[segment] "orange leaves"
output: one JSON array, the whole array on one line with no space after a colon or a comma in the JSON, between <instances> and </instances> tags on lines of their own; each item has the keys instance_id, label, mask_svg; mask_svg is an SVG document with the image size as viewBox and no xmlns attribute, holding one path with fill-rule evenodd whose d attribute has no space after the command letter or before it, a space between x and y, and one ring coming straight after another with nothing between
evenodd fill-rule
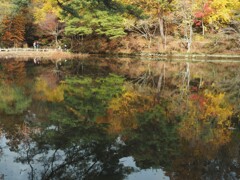
<instances>
[{"instance_id":1,"label":"orange leaves","mask_svg":"<svg viewBox=\"0 0 240 180\"><path fill-rule=\"evenodd\" d=\"M202 7L202 9L201 9L195 13L195 17L198 18L202 18L206 16L211 14L213 11L213 10L210 5L208 1L207 3L204 3Z\"/></svg>"},{"instance_id":2,"label":"orange leaves","mask_svg":"<svg viewBox=\"0 0 240 180\"><path fill-rule=\"evenodd\" d=\"M189 108L194 111L198 111L199 116L195 117L199 120L204 121L209 121L216 120L216 124L214 125L226 125L227 127L230 125L228 119L232 114L232 108L225 100L225 95L222 93L218 94L214 94L210 92L205 92L205 93L201 95L197 94L194 94L190 96ZM191 114L191 113L192 112L188 113Z\"/></svg>"},{"instance_id":3,"label":"orange leaves","mask_svg":"<svg viewBox=\"0 0 240 180\"><path fill-rule=\"evenodd\" d=\"M5 83L10 84L14 84L21 85L25 83L26 78L26 74L25 63L23 62L4 62L3 64L2 62L3 74L2 79L4 79Z\"/></svg>"},{"instance_id":4,"label":"orange leaves","mask_svg":"<svg viewBox=\"0 0 240 180\"><path fill-rule=\"evenodd\" d=\"M19 14L13 17L5 17L2 22L3 26L3 31L1 40L3 41L5 45L9 46L13 46L17 47L22 45L22 44L25 39L25 25L26 23L23 15Z\"/></svg>"},{"instance_id":5,"label":"orange leaves","mask_svg":"<svg viewBox=\"0 0 240 180\"><path fill-rule=\"evenodd\" d=\"M231 106L227 102L223 93L218 94L214 94L207 91L201 95L192 95L188 104L188 110L183 120L180 124L179 131L180 136L190 141L200 141L203 143L212 145L216 148L230 141L231 132L228 128L230 127L231 123L230 118L233 112Z\"/></svg>"},{"instance_id":6,"label":"orange leaves","mask_svg":"<svg viewBox=\"0 0 240 180\"><path fill-rule=\"evenodd\" d=\"M147 110L151 107L152 101L153 99L145 95L140 94L136 91L132 90L130 91L126 91L121 97L115 98L110 102L109 107L107 121L110 125L109 131L112 133L120 132L125 129L130 129L135 128L137 127L136 116L137 113L143 112Z\"/></svg>"}]
</instances>

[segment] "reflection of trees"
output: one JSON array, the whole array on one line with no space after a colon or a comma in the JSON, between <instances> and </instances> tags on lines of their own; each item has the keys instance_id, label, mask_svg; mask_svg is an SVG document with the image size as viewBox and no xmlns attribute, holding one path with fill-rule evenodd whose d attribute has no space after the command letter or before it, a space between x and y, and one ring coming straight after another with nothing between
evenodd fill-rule
<instances>
[{"instance_id":1,"label":"reflection of trees","mask_svg":"<svg viewBox=\"0 0 240 180\"><path fill-rule=\"evenodd\" d=\"M13 61L9 62L5 62L1 63L2 68L1 68L3 75L2 79L6 82L5 83L11 84L12 83L19 85L23 85L25 83L26 77L26 71L25 62L16 61Z\"/></svg>"},{"instance_id":2,"label":"reflection of trees","mask_svg":"<svg viewBox=\"0 0 240 180\"><path fill-rule=\"evenodd\" d=\"M7 114L15 114L22 113L30 104L31 100L27 95L24 87L19 87L24 84L26 79L26 73L25 62L17 62L13 61L11 62L5 62L1 63L0 74L1 79L0 82L0 100L1 98L0 105L0 112L3 112Z\"/></svg>"},{"instance_id":3,"label":"reflection of trees","mask_svg":"<svg viewBox=\"0 0 240 180\"><path fill-rule=\"evenodd\" d=\"M20 117L15 116L11 116L4 114L0 114L1 118L0 120L0 124L1 134L3 134L8 140L7 144L10 148L11 151L17 150L19 145L20 144L25 141L26 137L28 137L29 131L26 125L21 120L22 117L23 119L23 116L18 116Z\"/></svg>"},{"instance_id":4,"label":"reflection of trees","mask_svg":"<svg viewBox=\"0 0 240 180\"><path fill-rule=\"evenodd\" d=\"M109 131L112 133L119 133L128 129L132 129L137 127L137 121L136 114L143 112L151 108L151 107L153 103L153 98L149 95L144 94L137 91L129 85L125 86L126 90L122 95L112 99L109 104L107 116L98 119L98 122L102 122L109 123Z\"/></svg>"},{"instance_id":5,"label":"reflection of trees","mask_svg":"<svg viewBox=\"0 0 240 180\"><path fill-rule=\"evenodd\" d=\"M39 133L34 133L32 137L32 142L29 142L27 147L26 147L19 152L21 156L17 159L21 162L29 164L32 171L29 178L41 177L41 179L94 179L98 178L109 179L123 179L124 174L124 170L119 163L119 158L122 158L120 144L116 142L116 136L110 135L107 132L106 126L95 122L96 117L105 113L108 103L108 102L122 92L122 88L123 78L113 75L107 76L109 77L93 79L89 77L83 78L73 78L67 79L63 82L64 86L64 101L60 104L55 104L55 108L50 117L50 121L42 124L41 129Z\"/></svg>"},{"instance_id":6,"label":"reflection of trees","mask_svg":"<svg viewBox=\"0 0 240 180\"><path fill-rule=\"evenodd\" d=\"M65 89L64 96L65 106L67 110L72 112L76 116L80 119L84 118L84 120L88 120L92 121L96 120L96 117L104 115L108 106L109 101L113 98L119 96L123 91L123 78L116 75L111 74L104 78L98 78L94 79L89 77L79 78L70 78L62 83L66 86Z\"/></svg>"},{"instance_id":7,"label":"reflection of trees","mask_svg":"<svg viewBox=\"0 0 240 180\"><path fill-rule=\"evenodd\" d=\"M125 141L129 150L135 159L137 164L141 168L148 168L152 167L157 168L161 167L170 168L171 166L171 159L176 155L178 146L178 142L177 133L175 127L167 121L166 115L162 107L158 106L149 111L139 115L138 118L138 125L137 129L132 131L128 134L126 134Z\"/></svg>"},{"instance_id":8,"label":"reflection of trees","mask_svg":"<svg viewBox=\"0 0 240 180\"><path fill-rule=\"evenodd\" d=\"M231 142L232 134L229 130L230 124L229 117L234 109L227 103L227 94L215 93L220 91L233 92L236 99L238 81L233 74L235 82L230 82L232 77L226 78L220 84L208 74L214 73L214 78L220 78L220 70L216 72L214 63L210 66L203 64L191 64L191 78L188 66L178 63L132 61L115 63L108 61L101 62L102 68L98 67L97 61L86 62L77 61L78 67L74 63L69 67L65 67L65 64L61 65L61 70L76 68L78 75L86 73L92 75L68 78L59 84L59 78L51 72L41 68L30 75L41 74L35 83L34 100L29 112L30 124L39 123L40 127L35 128L30 140L26 137L30 130L21 123L22 116L15 117L1 114L3 132L9 140L10 150L17 150L19 145L24 142L19 151L20 155L18 161L29 164L32 171L30 178L55 179L123 179L127 169L118 164L119 157L133 156L140 168L155 168L164 167L174 179L214 179L227 178L232 171L239 173L238 163L239 164L238 143ZM12 104L22 104L28 99L23 89L12 85L17 74L5 85L6 81L1 82L0 93L4 100L4 95L9 94L8 98L17 96L14 103L7 103L1 99L0 104L4 102L5 106L12 111L23 112L12 108ZM140 89L136 84L130 87L123 86L123 78L115 75L111 75L101 78L96 78L95 74L107 75L109 68L124 73L131 80L144 77L139 83L145 84ZM2 66L0 70L0 77L7 81L6 67ZM119 131L125 147L115 142ZM152 93L161 91L157 101ZM208 86L215 91L202 93ZM182 141L178 140L178 132L182 138ZM29 106L21 106L23 111ZM179 131L174 130L179 125ZM14 122L8 125L7 121ZM231 101L238 105L237 101ZM221 175L221 171L227 172ZM18 125L12 127L13 123Z\"/></svg>"},{"instance_id":9,"label":"reflection of trees","mask_svg":"<svg viewBox=\"0 0 240 180\"><path fill-rule=\"evenodd\" d=\"M236 121L239 121L240 109L240 76L239 71L238 69L237 74L234 74L237 72L233 72L231 73L235 75L232 75L233 77L223 79L222 81L217 84L217 89L219 89L221 91L226 92L226 95L229 99L232 104L234 104L235 114L238 120Z\"/></svg>"},{"instance_id":10,"label":"reflection of trees","mask_svg":"<svg viewBox=\"0 0 240 180\"><path fill-rule=\"evenodd\" d=\"M7 143L11 150L18 150L18 145L22 143L25 139L28 134L28 130L26 126L23 122L23 116L24 112L28 109L31 104L31 98L26 90L27 84L27 75L26 71L25 62L11 61L1 63L0 74L1 79L0 82L0 112L1 128L4 135L8 141Z\"/></svg>"},{"instance_id":11,"label":"reflection of trees","mask_svg":"<svg viewBox=\"0 0 240 180\"><path fill-rule=\"evenodd\" d=\"M32 180L38 177L42 179L94 179L98 178L107 179L123 179L123 171L122 166L118 164L118 161L121 156L121 152L119 150L119 145L115 141L115 137L108 135L104 129L104 128L94 123L80 123L75 126L64 126L60 128L47 128L40 133L35 135L33 139L34 141L30 143L28 147L20 152L21 156L17 160L21 162L29 164L32 170L30 175ZM35 143L35 147L31 146Z\"/></svg>"},{"instance_id":12,"label":"reflection of trees","mask_svg":"<svg viewBox=\"0 0 240 180\"><path fill-rule=\"evenodd\" d=\"M21 88L15 86L11 86L6 84L3 82L1 83L0 84L0 100L1 98L0 105L0 111L3 112L7 114L17 114L21 113L28 108L31 102L31 99L25 95L25 94Z\"/></svg>"},{"instance_id":13,"label":"reflection of trees","mask_svg":"<svg viewBox=\"0 0 240 180\"><path fill-rule=\"evenodd\" d=\"M170 177L177 180L188 179L239 179L239 174L240 170L239 165L239 146L238 135L236 135L231 142L228 143L219 148L217 151L209 146L204 145L199 142L194 142L196 143L184 141L182 142L179 150L180 155L173 160L173 172L175 173L170 174Z\"/></svg>"},{"instance_id":14,"label":"reflection of trees","mask_svg":"<svg viewBox=\"0 0 240 180\"><path fill-rule=\"evenodd\" d=\"M59 102L63 100L64 98L64 89L63 85L60 85L53 88L51 88L43 78L38 78L36 81L35 87L34 98L37 99L42 100L46 100L52 102Z\"/></svg>"},{"instance_id":15,"label":"reflection of trees","mask_svg":"<svg viewBox=\"0 0 240 180\"><path fill-rule=\"evenodd\" d=\"M224 94L214 94L206 92L203 95L199 94L193 94L190 98L188 105L188 109L187 114L185 114L179 128L180 137L181 136L189 141L201 141L207 144L212 146L212 148L216 149L220 146L230 141L231 131L228 129L231 125L230 117L232 114L232 109L230 105L226 102Z\"/></svg>"}]
</instances>

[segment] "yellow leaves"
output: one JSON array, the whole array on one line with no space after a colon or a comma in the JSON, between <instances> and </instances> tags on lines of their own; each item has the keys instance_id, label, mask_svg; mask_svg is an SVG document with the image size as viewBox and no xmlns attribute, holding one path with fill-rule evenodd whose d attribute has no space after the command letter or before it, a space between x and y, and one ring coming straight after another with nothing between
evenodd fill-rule
<instances>
[{"instance_id":1,"label":"yellow leaves","mask_svg":"<svg viewBox=\"0 0 240 180\"><path fill-rule=\"evenodd\" d=\"M140 93L139 93L135 91L127 91L121 96L123 97L113 99L110 103L109 107L115 112L121 112L122 115L127 114L127 115L136 113L137 112L141 112L149 108L149 106L148 102L150 101L150 97L146 96L141 97Z\"/></svg>"},{"instance_id":2,"label":"yellow leaves","mask_svg":"<svg viewBox=\"0 0 240 180\"><path fill-rule=\"evenodd\" d=\"M231 132L228 128L230 127L231 123L230 118L233 112L231 107L225 99L225 94L221 93L215 94L206 91L203 95L193 95L190 99L188 106L188 112L183 120L180 124L179 131L180 136L189 141L200 141L205 144L208 144L216 148L230 141Z\"/></svg>"},{"instance_id":3,"label":"yellow leaves","mask_svg":"<svg viewBox=\"0 0 240 180\"><path fill-rule=\"evenodd\" d=\"M36 83L35 90L35 91L34 97L37 99L41 99L41 100L45 99L51 102L60 102L64 100L64 85L60 85L54 88L50 88L47 83L44 79L38 79Z\"/></svg>"},{"instance_id":4,"label":"yellow leaves","mask_svg":"<svg viewBox=\"0 0 240 180\"><path fill-rule=\"evenodd\" d=\"M159 11L165 12L170 11L170 10L173 6L175 2L174 0L173 1L163 0L118 0L119 2L130 5L134 5L143 10L144 10L144 13L150 16L156 16L160 15L161 12Z\"/></svg>"},{"instance_id":5,"label":"yellow leaves","mask_svg":"<svg viewBox=\"0 0 240 180\"><path fill-rule=\"evenodd\" d=\"M201 115L203 115L202 119L217 119L217 125L229 127L230 126L230 122L228 119L232 114L232 108L225 100L225 95L222 93L215 95L211 93L205 93L206 102L205 103L205 112Z\"/></svg>"},{"instance_id":6,"label":"yellow leaves","mask_svg":"<svg viewBox=\"0 0 240 180\"><path fill-rule=\"evenodd\" d=\"M13 102L15 99L14 93L14 89L12 87L8 86L5 85L4 88L0 88L0 98L2 102Z\"/></svg>"},{"instance_id":7,"label":"yellow leaves","mask_svg":"<svg viewBox=\"0 0 240 180\"><path fill-rule=\"evenodd\" d=\"M0 11L0 22L4 16L7 16L11 13L13 5L9 2L7 1L3 1L5 2L1 2Z\"/></svg>"},{"instance_id":8,"label":"yellow leaves","mask_svg":"<svg viewBox=\"0 0 240 180\"><path fill-rule=\"evenodd\" d=\"M231 20L232 16L233 18L234 10L237 10L240 6L240 1L238 0L213 0L210 5L213 10L212 14L206 19L209 24L213 24L215 22L223 23L227 23Z\"/></svg>"},{"instance_id":9,"label":"yellow leaves","mask_svg":"<svg viewBox=\"0 0 240 180\"><path fill-rule=\"evenodd\" d=\"M61 8L58 6L56 1L54 0L35 0L34 5L35 3L34 10L34 15L36 22L40 22L40 21L44 20L45 17L46 19L46 15L50 13L55 15L58 16L60 15Z\"/></svg>"},{"instance_id":10,"label":"yellow leaves","mask_svg":"<svg viewBox=\"0 0 240 180\"><path fill-rule=\"evenodd\" d=\"M109 131L112 133L116 133L121 131L124 129L128 129L136 128L137 126L136 118L136 114L147 110L151 107L152 102L152 98L149 96L143 95L138 92L134 90L128 91L127 91L120 97L112 99L110 103L109 102L109 107L107 121L110 125Z\"/></svg>"}]
</instances>

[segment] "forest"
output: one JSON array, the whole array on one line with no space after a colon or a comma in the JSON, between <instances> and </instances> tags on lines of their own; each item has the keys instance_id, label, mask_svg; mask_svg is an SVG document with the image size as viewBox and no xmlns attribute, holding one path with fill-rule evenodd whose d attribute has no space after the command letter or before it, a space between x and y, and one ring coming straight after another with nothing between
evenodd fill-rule
<instances>
[{"instance_id":1,"label":"forest","mask_svg":"<svg viewBox=\"0 0 240 180\"><path fill-rule=\"evenodd\" d=\"M143 52L166 53L205 53L212 54L216 53L235 54L240 53L240 0L0 0L0 47L4 48L15 47L33 47L34 42L39 42L40 47L57 48L62 48L66 47L73 52L90 53L132 53Z\"/></svg>"}]
</instances>

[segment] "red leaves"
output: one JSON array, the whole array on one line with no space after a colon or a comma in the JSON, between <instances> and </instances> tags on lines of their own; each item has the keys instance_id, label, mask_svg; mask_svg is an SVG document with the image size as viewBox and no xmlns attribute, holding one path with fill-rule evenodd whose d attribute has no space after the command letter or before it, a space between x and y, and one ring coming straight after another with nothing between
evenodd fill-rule
<instances>
[{"instance_id":1,"label":"red leaves","mask_svg":"<svg viewBox=\"0 0 240 180\"><path fill-rule=\"evenodd\" d=\"M195 19L196 17L195 24L197 26L201 26L202 24L200 20L199 19L203 20L203 18L211 14L213 11L211 7L209 2L208 2L204 4L202 8L203 9L201 9L195 13Z\"/></svg>"},{"instance_id":2,"label":"red leaves","mask_svg":"<svg viewBox=\"0 0 240 180\"><path fill-rule=\"evenodd\" d=\"M200 18L204 17L204 13L202 12L196 12L195 15L196 18Z\"/></svg>"},{"instance_id":3,"label":"red leaves","mask_svg":"<svg viewBox=\"0 0 240 180\"><path fill-rule=\"evenodd\" d=\"M197 94L193 94L190 96L190 100L197 103L200 107L201 108L203 108L206 101L206 100L203 95Z\"/></svg>"}]
</instances>

